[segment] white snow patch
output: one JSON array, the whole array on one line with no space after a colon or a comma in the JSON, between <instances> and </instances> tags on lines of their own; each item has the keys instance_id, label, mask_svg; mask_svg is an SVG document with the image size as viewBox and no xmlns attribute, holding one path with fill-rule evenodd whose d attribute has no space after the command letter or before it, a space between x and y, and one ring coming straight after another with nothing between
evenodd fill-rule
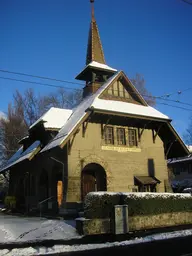
<instances>
[{"instance_id":1,"label":"white snow patch","mask_svg":"<svg viewBox=\"0 0 192 256\"><path fill-rule=\"evenodd\" d=\"M33 229L20 235L17 239L17 240L22 241L27 241L41 239L56 239L54 240L61 239L66 239L77 238L81 237L77 232L75 228L70 225L68 225L65 221L55 220L47 220L40 225L39 228Z\"/></svg>"},{"instance_id":2,"label":"white snow patch","mask_svg":"<svg viewBox=\"0 0 192 256\"><path fill-rule=\"evenodd\" d=\"M107 70L116 71L117 71L117 70L105 64L94 61L93 61L86 66L88 67L89 66L98 68Z\"/></svg>"},{"instance_id":3,"label":"white snow patch","mask_svg":"<svg viewBox=\"0 0 192 256\"><path fill-rule=\"evenodd\" d=\"M192 145L186 145L190 153L192 153Z\"/></svg>"},{"instance_id":4,"label":"white snow patch","mask_svg":"<svg viewBox=\"0 0 192 256\"><path fill-rule=\"evenodd\" d=\"M125 102L109 100L107 100L96 98L93 103L92 106L96 109L101 110L114 112L128 114L143 116L159 118L169 120L169 117L163 114L157 110L149 106L138 105L136 104Z\"/></svg>"},{"instance_id":5,"label":"white snow patch","mask_svg":"<svg viewBox=\"0 0 192 256\"><path fill-rule=\"evenodd\" d=\"M70 109L66 109L56 108L52 107L42 116L33 124L31 125L29 129L30 129L35 126L35 125L41 121L45 122L44 123L44 127L47 128L52 128L59 129L65 124L72 113L72 110Z\"/></svg>"},{"instance_id":6,"label":"white snow patch","mask_svg":"<svg viewBox=\"0 0 192 256\"><path fill-rule=\"evenodd\" d=\"M23 249L14 249L10 251L8 250L0 250L0 255L12 256L19 255L24 255L22 256L31 255L38 255L42 254L47 255L54 253L59 253L83 251L96 249L103 248L107 248L117 246L125 246L133 244L138 244L146 242L170 239L172 238L190 236L192 235L192 229L188 229L188 230L177 231L166 233L155 234L140 238L136 238L131 240L127 240L120 242L110 242L99 244L91 244L75 245L69 246L71 245L56 245L52 247L35 247L33 248L31 247Z\"/></svg>"},{"instance_id":7,"label":"white snow patch","mask_svg":"<svg viewBox=\"0 0 192 256\"><path fill-rule=\"evenodd\" d=\"M139 198L143 198L145 197L146 199L155 198L172 198L176 199L181 198L186 198L190 197L191 199L191 194L175 193L166 193L148 192L129 192L125 193L109 192L90 192L87 196L88 198L93 197L100 197L105 196L124 195L130 198L136 199Z\"/></svg>"}]
</instances>

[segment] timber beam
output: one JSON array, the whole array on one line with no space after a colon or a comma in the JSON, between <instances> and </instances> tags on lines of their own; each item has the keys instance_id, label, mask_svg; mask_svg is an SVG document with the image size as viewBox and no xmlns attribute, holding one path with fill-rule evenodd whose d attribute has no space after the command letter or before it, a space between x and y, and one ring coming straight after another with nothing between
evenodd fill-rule
<instances>
[{"instance_id":1,"label":"timber beam","mask_svg":"<svg viewBox=\"0 0 192 256\"><path fill-rule=\"evenodd\" d=\"M103 140L105 132L107 126L109 123L111 119L112 118L108 118L105 124L101 124L101 128L102 138Z\"/></svg>"},{"instance_id":2,"label":"timber beam","mask_svg":"<svg viewBox=\"0 0 192 256\"><path fill-rule=\"evenodd\" d=\"M148 121L150 122L145 123L143 127L144 128L138 128L138 141L140 142L141 141L141 137L144 131L147 127L152 121Z\"/></svg>"},{"instance_id":3,"label":"timber beam","mask_svg":"<svg viewBox=\"0 0 192 256\"><path fill-rule=\"evenodd\" d=\"M86 129L87 131L88 124L92 116L93 110L92 111L88 117L87 120L85 120L82 124L82 136L85 137Z\"/></svg>"},{"instance_id":4,"label":"timber beam","mask_svg":"<svg viewBox=\"0 0 192 256\"><path fill-rule=\"evenodd\" d=\"M162 124L158 127L157 131L153 129L152 130L153 142L154 144L157 137L159 134L160 129L162 128L163 124Z\"/></svg>"},{"instance_id":5,"label":"timber beam","mask_svg":"<svg viewBox=\"0 0 192 256\"><path fill-rule=\"evenodd\" d=\"M176 138L175 140L168 142L165 147L165 154L167 160L167 157L173 144L178 141L177 140ZM168 145L169 143L169 147Z\"/></svg>"},{"instance_id":6,"label":"timber beam","mask_svg":"<svg viewBox=\"0 0 192 256\"><path fill-rule=\"evenodd\" d=\"M71 153L71 149L74 142L74 140L76 136L76 134L81 130L79 129L73 134L72 138L68 141L68 155L72 154Z\"/></svg>"}]
</instances>

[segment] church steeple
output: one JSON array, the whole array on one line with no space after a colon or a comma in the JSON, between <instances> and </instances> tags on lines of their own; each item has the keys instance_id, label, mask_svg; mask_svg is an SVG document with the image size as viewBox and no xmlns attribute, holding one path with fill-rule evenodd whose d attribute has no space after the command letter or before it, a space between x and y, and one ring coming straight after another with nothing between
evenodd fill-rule
<instances>
[{"instance_id":1,"label":"church steeple","mask_svg":"<svg viewBox=\"0 0 192 256\"><path fill-rule=\"evenodd\" d=\"M81 73L76 76L76 79L85 81L86 83L85 87L83 89L83 97L84 97L97 91L109 77L113 75L117 70L110 67L105 64L105 60L102 46L100 38L99 33L94 14L94 0L90 0L92 6L91 17L91 21L88 39L87 53L86 58L86 66L81 72Z\"/></svg>"},{"instance_id":2,"label":"church steeple","mask_svg":"<svg viewBox=\"0 0 192 256\"><path fill-rule=\"evenodd\" d=\"M87 49L86 64L87 66L90 62L95 61L104 64L105 64L105 60L102 46L101 42L97 25L94 14L94 0L90 0L92 6L91 17L91 21L90 28L89 32Z\"/></svg>"}]
</instances>

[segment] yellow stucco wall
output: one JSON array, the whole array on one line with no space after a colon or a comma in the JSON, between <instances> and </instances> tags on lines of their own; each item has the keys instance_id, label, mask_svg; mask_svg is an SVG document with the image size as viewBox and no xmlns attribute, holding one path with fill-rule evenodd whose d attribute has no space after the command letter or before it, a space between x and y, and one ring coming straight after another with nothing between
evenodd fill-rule
<instances>
[{"instance_id":1,"label":"yellow stucco wall","mask_svg":"<svg viewBox=\"0 0 192 256\"><path fill-rule=\"evenodd\" d=\"M144 130L141 139L137 148L133 149L124 146L120 147L120 151L128 151L126 152L119 152L116 150L106 150L101 134L101 124L89 123L84 138L82 135L82 125L79 131L75 137L68 160L68 173L69 177L68 182L68 187L67 202L76 202L81 201L81 172L83 167L90 163L96 163L101 165L105 169L107 177L107 191L116 191L114 192L123 191L121 192L131 191L134 184L134 175L148 175L148 159L153 159L155 172L155 177L162 182L157 187L158 192L164 192L164 180L168 179L167 165L165 160L163 144L160 138L157 136L154 144L153 141L152 130ZM116 144L114 147L118 147Z\"/></svg>"}]
</instances>

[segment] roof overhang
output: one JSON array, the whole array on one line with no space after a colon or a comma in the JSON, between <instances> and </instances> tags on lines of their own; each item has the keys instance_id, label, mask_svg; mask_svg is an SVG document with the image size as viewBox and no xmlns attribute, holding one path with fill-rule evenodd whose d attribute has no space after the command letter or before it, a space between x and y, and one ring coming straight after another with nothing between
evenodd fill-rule
<instances>
[{"instance_id":1,"label":"roof overhang","mask_svg":"<svg viewBox=\"0 0 192 256\"><path fill-rule=\"evenodd\" d=\"M157 179L157 178L149 176L134 176L136 183L138 183L142 185L154 185L162 183Z\"/></svg>"},{"instance_id":2,"label":"roof overhang","mask_svg":"<svg viewBox=\"0 0 192 256\"><path fill-rule=\"evenodd\" d=\"M89 64L74 78L76 79L85 81L85 80L93 78L91 76L91 72L97 71L95 72L101 72L102 75L111 75L117 72L117 70L110 67L106 65L102 64L102 66L96 66Z\"/></svg>"},{"instance_id":3,"label":"roof overhang","mask_svg":"<svg viewBox=\"0 0 192 256\"><path fill-rule=\"evenodd\" d=\"M1 173L5 172L9 170L15 166L19 163L20 163L27 160L30 161L33 159L33 158L41 149L40 141L36 141L23 152L22 151L22 147L8 160L6 164L0 171L0 173Z\"/></svg>"}]
</instances>

